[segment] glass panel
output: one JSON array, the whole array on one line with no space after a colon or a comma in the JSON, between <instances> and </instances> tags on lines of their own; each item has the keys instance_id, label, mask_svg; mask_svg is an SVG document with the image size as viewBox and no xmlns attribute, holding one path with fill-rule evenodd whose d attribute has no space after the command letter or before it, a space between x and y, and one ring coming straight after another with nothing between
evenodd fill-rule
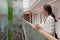
<instances>
[{"instance_id":1,"label":"glass panel","mask_svg":"<svg viewBox=\"0 0 60 40\"><path fill-rule=\"evenodd\" d=\"M18 1L18 0L14 1L13 2L13 40L25 40L24 32L23 27L23 12L22 14L23 10L23 0Z\"/></svg>"},{"instance_id":2,"label":"glass panel","mask_svg":"<svg viewBox=\"0 0 60 40\"><path fill-rule=\"evenodd\" d=\"M37 32L39 31L35 30L32 30L32 26L27 23L24 21L25 25L24 23L25 33L26 40L47 40L44 36Z\"/></svg>"},{"instance_id":3,"label":"glass panel","mask_svg":"<svg viewBox=\"0 0 60 40\"><path fill-rule=\"evenodd\" d=\"M7 9L8 11L7 1L8 0L0 0L0 40L7 40L7 16L8 12Z\"/></svg>"}]
</instances>

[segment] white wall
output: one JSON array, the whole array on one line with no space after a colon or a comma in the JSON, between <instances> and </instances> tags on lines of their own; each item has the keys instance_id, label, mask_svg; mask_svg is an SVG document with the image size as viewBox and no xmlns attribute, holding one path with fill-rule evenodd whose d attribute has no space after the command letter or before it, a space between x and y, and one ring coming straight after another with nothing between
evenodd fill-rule
<instances>
[{"instance_id":1,"label":"white wall","mask_svg":"<svg viewBox=\"0 0 60 40\"><path fill-rule=\"evenodd\" d=\"M55 3L51 4L52 6L56 8L55 10L57 11L56 16L57 18L60 17L60 0L57 0Z\"/></svg>"}]
</instances>

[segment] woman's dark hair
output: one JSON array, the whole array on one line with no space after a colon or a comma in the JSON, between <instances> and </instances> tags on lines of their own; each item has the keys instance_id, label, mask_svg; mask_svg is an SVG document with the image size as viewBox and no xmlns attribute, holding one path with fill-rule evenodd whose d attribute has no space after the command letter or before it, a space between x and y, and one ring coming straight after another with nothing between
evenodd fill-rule
<instances>
[{"instance_id":1,"label":"woman's dark hair","mask_svg":"<svg viewBox=\"0 0 60 40\"><path fill-rule=\"evenodd\" d=\"M46 5L43 6L43 8L49 13L47 14L51 15L55 20L56 23L57 21L53 12L52 11L52 7L51 6L46 4Z\"/></svg>"}]
</instances>

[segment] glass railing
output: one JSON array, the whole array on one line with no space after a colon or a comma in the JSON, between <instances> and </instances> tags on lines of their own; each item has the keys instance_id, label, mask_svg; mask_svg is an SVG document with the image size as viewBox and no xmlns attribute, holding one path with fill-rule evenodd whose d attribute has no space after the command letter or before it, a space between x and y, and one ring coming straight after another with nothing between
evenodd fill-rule
<instances>
[{"instance_id":1,"label":"glass railing","mask_svg":"<svg viewBox=\"0 0 60 40\"><path fill-rule=\"evenodd\" d=\"M16 1L15 3L14 2L12 7L12 1L14 0L8 0L4 1L4 0L3 1L1 0L0 3L0 40L11 40L9 39L16 40L24 40L24 34L22 26L23 21L22 14L23 16L22 10L23 12L23 5L22 7L23 1L24 0L20 0L20 1L20 3L18 3L19 1L17 0ZM20 7L19 5L15 5L18 4L20 4ZM13 9L13 10L12 11L12 9ZM17 10L16 11L16 9L17 9Z\"/></svg>"},{"instance_id":2,"label":"glass railing","mask_svg":"<svg viewBox=\"0 0 60 40\"><path fill-rule=\"evenodd\" d=\"M31 25L29 24L25 21L24 20L24 24L25 32L26 40L47 40L47 38L46 38L42 35L36 30L33 30Z\"/></svg>"},{"instance_id":3,"label":"glass railing","mask_svg":"<svg viewBox=\"0 0 60 40\"><path fill-rule=\"evenodd\" d=\"M1 20L0 25L0 30L1 28L0 33L0 40L7 40L7 18L6 19L5 17L1 19L0 17ZM2 17L3 17L3 16L2 15Z\"/></svg>"},{"instance_id":4,"label":"glass railing","mask_svg":"<svg viewBox=\"0 0 60 40\"><path fill-rule=\"evenodd\" d=\"M22 17L21 18L16 15L14 16L15 18L13 24L13 40L47 40L44 36L39 33L38 32L37 30L33 30L31 25L30 25L26 22L24 21ZM6 30L7 26L7 21L5 17L3 20L2 18L1 25L2 29L1 27L2 30L1 31L2 34L0 34L0 40L8 40L6 39L7 37L7 28Z\"/></svg>"},{"instance_id":5,"label":"glass railing","mask_svg":"<svg viewBox=\"0 0 60 40\"><path fill-rule=\"evenodd\" d=\"M7 22L8 18L7 20L8 8L7 4L8 6L8 4L6 0L0 0L0 40L7 40L7 24L8 20Z\"/></svg>"}]
</instances>

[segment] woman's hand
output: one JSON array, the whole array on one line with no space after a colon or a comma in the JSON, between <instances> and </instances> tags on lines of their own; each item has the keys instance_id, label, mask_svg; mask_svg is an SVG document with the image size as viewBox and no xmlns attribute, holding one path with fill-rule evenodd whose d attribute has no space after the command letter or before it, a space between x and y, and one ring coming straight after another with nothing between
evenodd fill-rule
<instances>
[{"instance_id":1,"label":"woman's hand","mask_svg":"<svg viewBox=\"0 0 60 40\"><path fill-rule=\"evenodd\" d=\"M38 25L40 24L36 24L33 28L33 29L37 29L38 31L38 29L42 30L44 29L40 26Z\"/></svg>"}]
</instances>

